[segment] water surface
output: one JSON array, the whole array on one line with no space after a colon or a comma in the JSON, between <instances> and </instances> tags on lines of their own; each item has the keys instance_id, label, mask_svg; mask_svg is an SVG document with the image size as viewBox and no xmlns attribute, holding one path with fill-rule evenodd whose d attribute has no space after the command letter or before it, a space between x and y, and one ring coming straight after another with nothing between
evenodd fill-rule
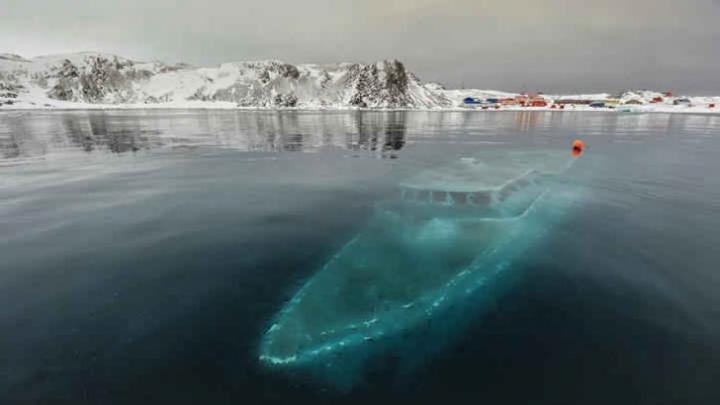
<instances>
[{"instance_id":1,"label":"water surface","mask_svg":"<svg viewBox=\"0 0 720 405\"><path fill-rule=\"evenodd\" d=\"M357 403L388 400L436 403L443 401L556 404L571 403L716 404L720 396L715 380L720 373L720 250L720 116L579 113L365 112L100 111L0 113L0 403L53 403ZM257 358L260 340L276 312L319 267L372 219L375 204L396 195L398 184L417 172L493 151L568 148L576 137L584 140L587 148L572 174L589 195L541 242L525 252L510 269L518 276L511 287L446 346L407 371L393 355L375 358L358 383L341 391L310 376L262 367Z\"/></svg>"}]
</instances>

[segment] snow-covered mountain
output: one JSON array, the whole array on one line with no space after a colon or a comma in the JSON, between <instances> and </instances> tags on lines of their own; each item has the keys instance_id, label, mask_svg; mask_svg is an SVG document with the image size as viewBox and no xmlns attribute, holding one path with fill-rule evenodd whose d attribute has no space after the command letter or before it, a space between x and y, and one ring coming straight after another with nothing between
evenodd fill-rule
<instances>
[{"instance_id":1,"label":"snow-covered mountain","mask_svg":"<svg viewBox=\"0 0 720 405\"><path fill-rule=\"evenodd\" d=\"M294 65L277 61L235 62L209 68L159 62L141 62L105 53L86 52L27 59L15 54L0 54L0 108L10 109L63 108L260 108L339 109L365 108L378 109L424 109L489 108L478 104L465 104L463 99L514 98L519 94L491 90L471 89L448 90L438 83L423 83L399 61L391 60L368 64L361 63L309 64ZM548 102L544 107L503 104L498 110L553 109L554 103L564 100L579 100L642 105L631 109L646 112L719 113L720 97L663 97L664 93L644 91L627 91L615 96L609 94L543 95ZM586 105L573 105L565 111L595 110Z\"/></svg>"},{"instance_id":2,"label":"snow-covered mountain","mask_svg":"<svg viewBox=\"0 0 720 405\"><path fill-rule=\"evenodd\" d=\"M399 61L393 60L369 64L345 63L322 65L294 65L276 61L242 62L226 63L214 68L197 68L182 64L171 65L160 62L139 62L113 55L98 53L77 53L27 59L11 54L0 54L0 104L22 107L76 107L82 105L182 105L193 106L209 104L233 107L253 107L270 108L287 107L310 108L439 108L454 105L443 91L437 91L436 86L424 84Z\"/></svg>"}]
</instances>

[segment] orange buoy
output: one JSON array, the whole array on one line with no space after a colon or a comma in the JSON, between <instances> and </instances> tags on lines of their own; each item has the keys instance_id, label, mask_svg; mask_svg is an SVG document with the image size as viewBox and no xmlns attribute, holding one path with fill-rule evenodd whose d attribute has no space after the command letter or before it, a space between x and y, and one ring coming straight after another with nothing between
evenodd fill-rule
<instances>
[{"instance_id":1,"label":"orange buoy","mask_svg":"<svg viewBox=\"0 0 720 405\"><path fill-rule=\"evenodd\" d=\"M572 151L573 156L578 156L582 153L583 147L584 146L582 141L578 140L576 140L573 142L573 146Z\"/></svg>"}]
</instances>

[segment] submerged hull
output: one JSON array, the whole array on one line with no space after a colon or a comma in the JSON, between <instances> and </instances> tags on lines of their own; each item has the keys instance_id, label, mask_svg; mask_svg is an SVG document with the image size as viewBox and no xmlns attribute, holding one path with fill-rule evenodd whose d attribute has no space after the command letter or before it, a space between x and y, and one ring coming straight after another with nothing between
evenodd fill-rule
<instances>
[{"instance_id":1,"label":"submerged hull","mask_svg":"<svg viewBox=\"0 0 720 405\"><path fill-rule=\"evenodd\" d=\"M483 188L447 189L443 192L487 193L488 204L476 207L449 199L425 202L414 199L379 206L376 214L365 230L350 241L317 272L280 312L262 341L259 359L273 365L302 364L335 353L340 353L353 347L370 344L386 336L413 329L477 292L499 272L507 268L511 260L539 239L559 217L564 208L551 200L549 171L531 170L510 170L515 178L497 178L495 182ZM419 175L432 180L424 182L434 194L446 169ZM422 179L412 179L402 185L404 197L409 188L421 189Z\"/></svg>"}]
</instances>

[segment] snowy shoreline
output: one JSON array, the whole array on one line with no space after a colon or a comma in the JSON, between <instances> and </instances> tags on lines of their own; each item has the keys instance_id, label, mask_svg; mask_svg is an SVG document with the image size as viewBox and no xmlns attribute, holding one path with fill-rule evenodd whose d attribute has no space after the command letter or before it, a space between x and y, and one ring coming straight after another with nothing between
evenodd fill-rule
<instances>
[{"instance_id":1,"label":"snowy shoreline","mask_svg":"<svg viewBox=\"0 0 720 405\"><path fill-rule=\"evenodd\" d=\"M582 107L560 109L529 107L505 107L497 109L486 109L454 107L420 108L372 108L350 107L240 107L226 103L178 104L167 103L169 104L150 104L106 105L88 104L72 106L5 105L0 107L0 112L34 112L73 111L157 111L165 110L170 111L204 111L276 112L305 112L309 113L334 112L340 113L353 112L436 112L440 113L451 112L482 113L525 112L573 113L612 113L624 115L651 114L687 114L720 115L720 108L694 107L678 107L670 106L639 108L633 111L625 111L617 109Z\"/></svg>"},{"instance_id":2,"label":"snowy shoreline","mask_svg":"<svg viewBox=\"0 0 720 405\"><path fill-rule=\"evenodd\" d=\"M17 55L0 54L0 111L201 110L344 112L352 111L501 112L505 111L566 112L597 112L631 114L643 113L720 114L720 97L678 97L669 92L639 91L625 91L616 96L606 93L566 95L522 94L484 89L447 89L437 83L423 83L398 60L389 60L372 63L290 64L279 61L230 62L214 67L193 67L189 65L134 61L114 55L92 52L26 58Z\"/></svg>"}]
</instances>

